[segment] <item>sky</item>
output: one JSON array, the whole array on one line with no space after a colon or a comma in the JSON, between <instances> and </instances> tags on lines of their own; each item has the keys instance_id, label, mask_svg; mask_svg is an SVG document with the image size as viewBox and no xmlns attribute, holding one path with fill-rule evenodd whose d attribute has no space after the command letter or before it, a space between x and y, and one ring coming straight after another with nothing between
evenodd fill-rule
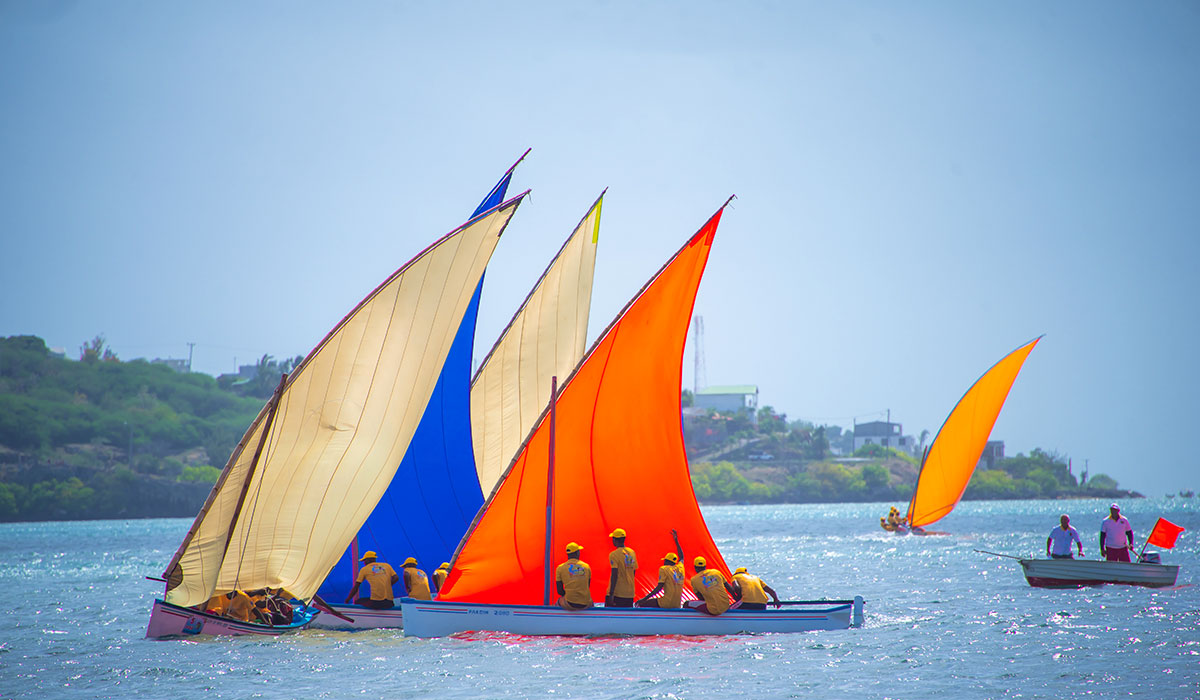
<instances>
[{"instance_id":1,"label":"sky","mask_svg":"<svg viewBox=\"0 0 1200 700\"><path fill-rule=\"evenodd\" d=\"M596 336L657 269L731 195L698 298L708 384L757 384L761 404L811 422L843 425L892 417L910 435L936 431L974 380L1008 352L1042 333L992 432L1011 456L1040 446L1151 496L1200 486L1194 440L1200 288L1200 4L1193 2L746 2L309 3L299 2L0 2L0 336L33 334L76 357L83 342L101 333L121 359L192 356L195 370L217 375L267 355L305 355L363 296L432 241L462 223L503 172L529 147L509 193L531 189L488 267L476 338L477 357L484 355L559 246L605 187L589 339ZM693 387L691 340L682 384Z\"/></svg>"}]
</instances>

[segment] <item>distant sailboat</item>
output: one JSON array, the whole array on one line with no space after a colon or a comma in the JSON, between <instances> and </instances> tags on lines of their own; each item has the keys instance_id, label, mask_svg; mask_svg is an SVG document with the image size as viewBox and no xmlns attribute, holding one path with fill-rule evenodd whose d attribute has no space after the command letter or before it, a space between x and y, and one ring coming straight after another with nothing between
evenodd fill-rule
<instances>
[{"instance_id":1,"label":"distant sailboat","mask_svg":"<svg viewBox=\"0 0 1200 700\"><path fill-rule=\"evenodd\" d=\"M304 603L310 602L338 557L384 493L425 412L442 367L495 246L525 194L483 212L436 242L394 273L352 310L281 384L236 447L210 495L164 573L167 588L163 600L154 601L147 637L183 634L278 634L281 628L233 621L202 611L212 596L239 589L284 588ZM296 628L307 622L313 610L303 607Z\"/></svg>"},{"instance_id":2,"label":"distant sailboat","mask_svg":"<svg viewBox=\"0 0 1200 700\"><path fill-rule=\"evenodd\" d=\"M583 545L586 560L601 561L610 545L609 532L621 526L648 563L674 548L671 532L675 528L686 557L702 556L728 579L730 573L706 526L692 488L682 436L679 402L683 350L696 293L724 206L662 268L604 331L529 433L456 552L449 577L437 601L402 600L406 635L440 636L466 630L495 630L526 634L723 634L736 632L844 628L861 619L862 601L812 601L802 610L732 611L716 618L689 610L598 608L569 612L550 604L551 574L569 540ZM656 585L657 566L645 566L634 577L638 596ZM592 576L592 599L603 600L608 576Z\"/></svg>"},{"instance_id":3,"label":"distant sailboat","mask_svg":"<svg viewBox=\"0 0 1200 700\"><path fill-rule=\"evenodd\" d=\"M906 522L915 534L925 534L922 529L948 515L959 502L977 466L999 413L1025 360L1042 335L1007 355L976 381L951 412L923 457L916 485L907 513Z\"/></svg>"}]
</instances>

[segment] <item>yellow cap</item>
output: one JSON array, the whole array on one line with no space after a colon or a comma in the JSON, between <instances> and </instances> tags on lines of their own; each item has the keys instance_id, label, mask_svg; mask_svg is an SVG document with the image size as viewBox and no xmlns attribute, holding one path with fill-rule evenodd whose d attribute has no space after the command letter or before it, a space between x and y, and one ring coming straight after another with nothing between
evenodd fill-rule
<instances>
[{"instance_id":1,"label":"yellow cap","mask_svg":"<svg viewBox=\"0 0 1200 700\"><path fill-rule=\"evenodd\" d=\"M744 567L738 567L734 572L735 575L738 574L748 573L747 569Z\"/></svg>"},{"instance_id":2,"label":"yellow cap","mask_svg":"<svg viewBox=\"0 0 1200 700\"><path fill-rule=\"evenodd\" d=\"M413 565L417 565L417 561L415 557L410 556L405 559L402 565L403 566Z\"/></svg>"},{"instance_id":3,"label":"yellow cap","mask_svg":"<svg viewBox=\"0 0 1200 700\"><path fill-rule=\"evenodd\" d=\"M567 553L572 553L577 552L583 549L582 546L574 542L571 542L566 545L566 549Z\"/></svg>"},{"instance_id":4,"label":"yellow cap","mask_svg":"<svg viewBox=\"0 0 1200 700\"><path fill-rule=\"evenodd\" d=\"M450 570L450 566L449 562L444 562L437 568L442 569Z\"/></svg>"},{"instance_id":5,"label":"yellow cap","mask_svg":"<svg viewBox=\"0 0 1200 700\"><path fill-rule=\"evenodd\" d=\"M664 559L671 562L673 564L677 564L679 560L678 556L674 552L670 552L664 555Z\"/></svg>"},{"instance_id":6,"label":"yellow cap","mask_svg":"<svg viewBox=\"0 0 1200 700\"><path fill-rule=\"evenodd\" d=\"M366 551L360 559L360 562L369 559L375 559L377 554L373 551Z\"/></svg>"},{"instance_id":7,"label":"yellow cap","mask_svg":"<svg viewBox=\"0 0 1200 700\"><path fill-rule=\"evenodd\" d=\"M625 530L621 528L616 528L608 535L612 538L624 538L627 536Z\"/></svg>"},{"instance_id":8,"label":"yellow cap","mask_svg":"<svg viewBox=\"0 0 1200 700\"><path fill-rule=\"evenodd\" d=\"M694 565L698 567L706 567L706 562L705 557L699 556L694 559Z\"/></svg>"}]
</instances>

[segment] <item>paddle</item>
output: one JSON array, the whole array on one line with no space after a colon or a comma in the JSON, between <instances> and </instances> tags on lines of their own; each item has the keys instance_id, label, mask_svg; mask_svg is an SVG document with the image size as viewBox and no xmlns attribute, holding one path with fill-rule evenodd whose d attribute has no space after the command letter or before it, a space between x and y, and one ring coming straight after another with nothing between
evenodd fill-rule
<instances>
[{"instance_id":1,"label":"paddle","mask_svg":"<svg viewBox=\"0 0 1200 700\"><path fill-rule=\"evenodd\" d=\"M312 601L319 610L335 617L354 624L354 619L347 616L336 611L318 596L314 594Z\"/></svg>"}]
</instances>

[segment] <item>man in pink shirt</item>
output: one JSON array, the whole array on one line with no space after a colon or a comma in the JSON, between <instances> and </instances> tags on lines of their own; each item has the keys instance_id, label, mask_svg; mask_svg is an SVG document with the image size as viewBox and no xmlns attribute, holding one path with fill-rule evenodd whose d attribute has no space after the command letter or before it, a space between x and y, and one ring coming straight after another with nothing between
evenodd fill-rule
<instances>
[{"instance_id":1,"label":"man in pink shirt","mask_svg":"<svg viewBox=\"0 0 1200 700\"><path fill-rule=\"evenodd\" d=\"M1134 538L1131 525L1125 517L1120 515L1118 503L1111 503L1110 508L1110 516L1102 521L1100 536L1101 553L1107 561L1131 562L1129 552L1133 545Z\"/></svg>"}]
</instances>

